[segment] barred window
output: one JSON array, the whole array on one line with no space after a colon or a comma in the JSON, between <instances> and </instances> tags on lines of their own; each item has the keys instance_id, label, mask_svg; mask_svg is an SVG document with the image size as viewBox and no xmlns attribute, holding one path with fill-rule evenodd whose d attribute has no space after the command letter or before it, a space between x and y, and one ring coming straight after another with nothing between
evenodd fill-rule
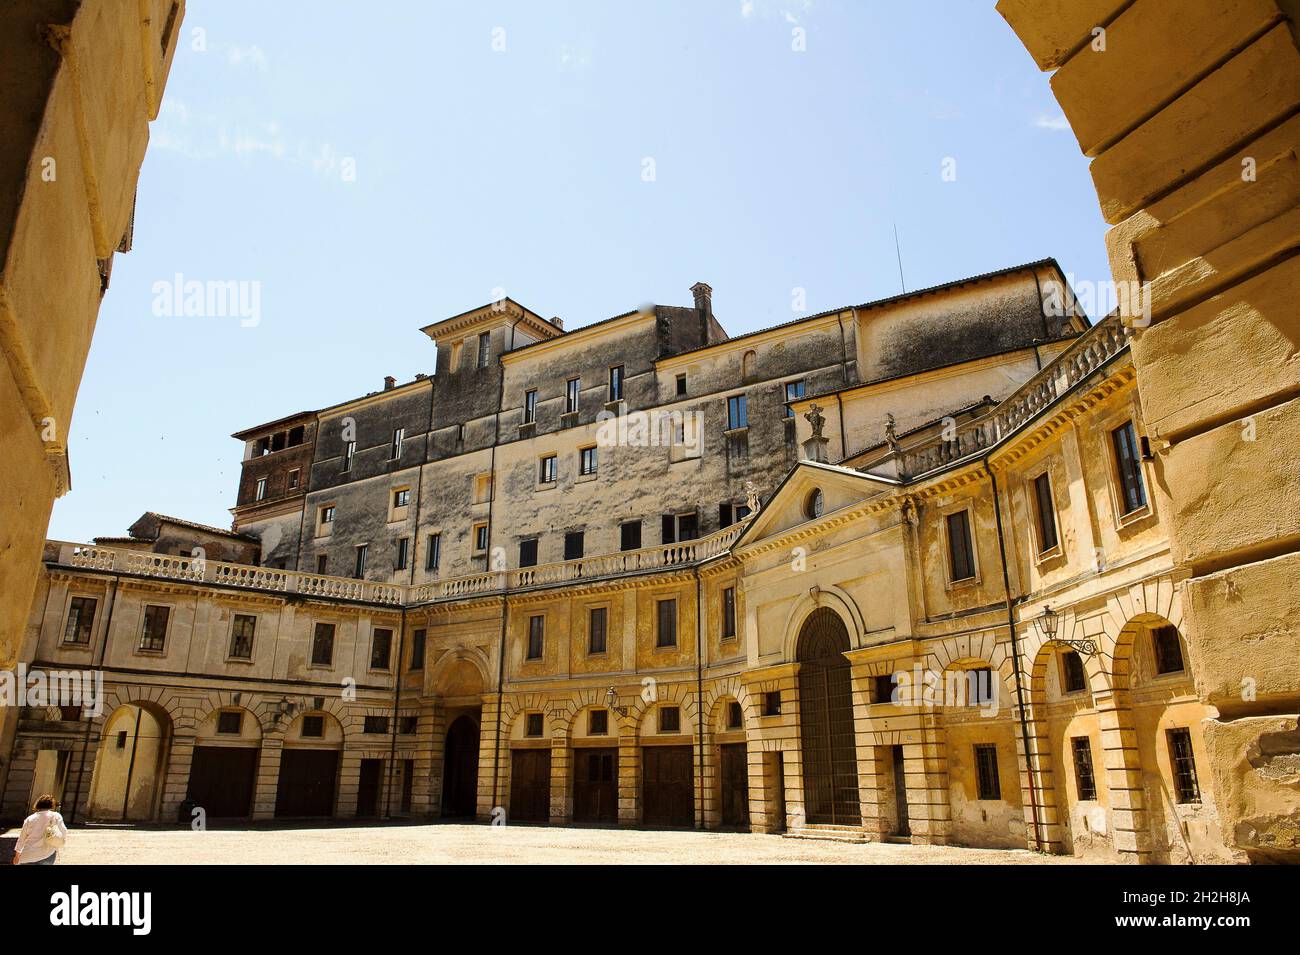
<instances>
[{"instance_id":1,"label":"barred window","mask_svg":"<svg viewBox=\"0 0 1300 955\"><path fill-rule=\"evenodd\" d=\"M1073 737L1071 743L1079 801L1091 801L1097 798L1090 743L1088 737Z\"/></svg>"},{"instance_id":2,"label":"barred window","mask_svg":"<svg viewBox=\"0 0 1300 955\"><path fill-rule=\"evenodd\" d=\"M301 729L301 736L304 738L322 738L324 734L324 718L320 715L308 715L303 717Z\"/></svg>"},{"instance_id":3,"label":"barred window","mask_svg":"<svg viewBox=\"0 0 1300 955\"><path fill-rule=\"evenodd\" d=\"M680 732L680 711L678 707L671 707L665 706L658 709L658 730L662 733L675 733Z\"/></svg>"},{"instance_id":4,"label":"barred window","mask_svg":"<svg viewBox=\"0 0 1300 955\"><path fill-rule=\"evenodd\" d=\"M1201 799L1190 733L1187 728L1174 728L1166 730L1174 776L1177 803L1198 803Z\"/></svg>"},{"instance_id":5,"label":"barred window","mask_svg":"<svg viewBox=\"0 0 1300 955\"><path fill-rule=\"evenodd\" d=\"M980 800L1001 800L1000 783L996 746L992 744L975 744L974 749L977 774L977 793Z\"/></svg>"}]
</instances>

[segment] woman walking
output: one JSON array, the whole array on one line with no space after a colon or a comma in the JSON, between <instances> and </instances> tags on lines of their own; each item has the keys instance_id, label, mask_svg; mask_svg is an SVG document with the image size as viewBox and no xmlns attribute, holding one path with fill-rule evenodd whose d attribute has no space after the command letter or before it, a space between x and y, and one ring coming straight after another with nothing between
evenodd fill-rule
<instances>
[{"instance_id":1,"label":"woman walking","mask_svg":"<svg viewBox=\"0 0 1300 955\"><path fill-rule=\"evenodd\" d=\"M24 822L14 851L13 864L54 864L58 850L64 846L67 834L66 826L53 796L47 794L42 796L35 802L34 811Z\"/></svg>"}]
</instances>

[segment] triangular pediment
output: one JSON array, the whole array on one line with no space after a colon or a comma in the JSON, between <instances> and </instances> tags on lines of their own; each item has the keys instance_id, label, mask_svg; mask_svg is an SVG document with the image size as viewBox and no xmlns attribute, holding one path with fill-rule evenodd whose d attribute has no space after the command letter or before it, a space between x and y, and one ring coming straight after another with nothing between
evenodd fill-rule
<instances>
[{"instance_id":1,"label":"triangular pediment","mask_svg":"<svg viewBox=\"0 0 1300 955\"><path fill-rule=\"evenodd\" d=\"M898 481L862 473L852 469L805 460L798 463L786 476L769 499L765 502L735 543L732 549L756 543L767 538L778 536L799 525L810 524L899 487ZM813 516L811 502L818 490L821 494L821 516Z\"/></svg>"}]
</instances>

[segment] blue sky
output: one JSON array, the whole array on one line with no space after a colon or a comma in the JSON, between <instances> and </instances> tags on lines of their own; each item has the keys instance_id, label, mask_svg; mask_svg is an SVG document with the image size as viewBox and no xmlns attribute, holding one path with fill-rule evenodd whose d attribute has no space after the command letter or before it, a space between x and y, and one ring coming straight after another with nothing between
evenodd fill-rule
<instances>
[{"instance_id":1,"label":"blue sky","mask_svg":"<svg viewBox=\"0 0 1300 955\"><path fill-rule=\"evenodd\" d=\"M146 509L228 527L242 449L229 433L295 411L319 408L434 369L434 348L418 327L489 301L497 290L573 328L652 302L688 305L694 281L712 284L715 312L732 335L791 319L794 288L804 289L809 313L898 293L897 226L907 287L916 288L1049 256L1085 280L1108 279L1100 215L1086 165L1042 75L989 0L943 0L935 5L815 0L558 4L189 0L177 55L141 174L133 252L116 257L69 434L74 490L55 506L49 536L73 541L120 532ZM179 274L189 281L258 283L258 319L157 315L155 285ZM945 159L955 160L955 181L942 178Z\"/></svg>"}]
</instances>

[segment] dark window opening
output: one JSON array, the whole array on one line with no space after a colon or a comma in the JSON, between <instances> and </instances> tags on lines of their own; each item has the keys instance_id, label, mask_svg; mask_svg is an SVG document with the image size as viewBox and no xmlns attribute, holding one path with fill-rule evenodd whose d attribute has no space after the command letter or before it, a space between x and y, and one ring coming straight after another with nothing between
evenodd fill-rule
<instances>
[{"instance_id":1,"label":"dark window opening","mask_svg":"<svg viewBox=\"0 0 1300 955\"><path fill-rule=\"evenodd\" d=\"M620 525L620 547L622 551L636 550L642 547L642 523L638 520L625 522Z\"/></svg>"},{"instance_id":2,"label":"dark window opening","mask_svg":"<svg viewBox=\"0 0 1300 955\"><path fill-rule=\"evenodd\" d=\"M374 670L388 670L390 666L393 631L389 629L375 629L372 635L372 650L370 664L370 668Z\"/></svg>"},{"instance_id":3,"label":"dark window opening","mask_svg":"<svg viewBox=\"0 0 1300 955\"><path fill-rule=\"evenodd\" d=\"M955 582L975 578L975 567L969 521L969 511L964 510L946 516L951 581Z\"/></svg>"},{"instance_id":4,"label":"dark window opening","mask_svg":"<svg viewBox=\"0 0 1300 955\"><path fill-rule=\"evenodd\" d=\"M330 666L332 662L332 656L335 633L335 624L317 622L314 629L312 653L311 661L313 665Z\"/></svg>"},{"instance_id":5,"label":"dark window opening","mask_svg":"<svg viewBox=\"0 0 1300 955\"><path fill-rule=\"evenodd\" d=\"M608 711L604 710L589 710L588 735L607 735L608 731Z\"/></svg>"},{"instance_id":6,"label":"dark window opening","mask_svg":"<svg viewBox=\"0 0 1300 955\"><path fill-rule=\"evenodd\" d=\"M1200 794L1190 732L1187 728L1174 728L1167 730L1167 735L1174 777L1177 800L1179 804L1200 802Z\"/></svg>"},{"instance_id":7,"label":"dark window opening","mask_svg":"<svg viewBox=\"0 0 1300 955\"><path fill-rule=\"evenodd\" d=\"M1087 680L1084 666L1079 654L1072 650L1063 652L1061 658L1062 680L1064 691L1068 693L1086 690Z\"/></svg>"},{"instance_id":8,"label":"dark window opening","mask_svg":"<svg viewBox=\"0 0 1300 955\"><path fill-rule=\"evenodd\" d=\"M1133 423L1129 421L1115 430L1111 434L1122 495L1123 514L1127 515L1146 505L1146 493L1140 465L1140 454L1136 439Z\"/></svg>"},{"instance_id":9,"label":"dark window opening","mask_svg":"<svg viewBox=\"0 0 1300 955\"><path fill-rule=\"evenodd\" d=\"M589 610L589 654L601 654L607 652L607 607L596 607Z\"/></svg>"},{"instance_id":10,"label":"dark window opening","mask_svg":"<svg viewBox=\"0 0 1300 955\"><path fill-rule=\"evenodd\" d=\"M218 714L217 733L225 735L240 735L242 730L242 711L222 711Z\"/></svg>"},{"instance_id":11,"label":"dark window opening","mask_svg":"<svg viewBox=\"0 0 1300 955\"><path fill-rule=\"evenodd\" d=\"M363 733L368 734L387 734L389 726L389 719L387 716L365 715L363 723Z\"/></svg>"},{"instance_id":12,"label":"dark window opening","mask_svg":"<svg viewBox=\"0 0 1300 955\"><path fill-rule=\"evenodd\" d=\"M525 736L536 738L543 736L543 732L544 726L542 713L526 713Z\"/></svg>"},{"instance_id":13,"label":"dark window opening","mask_svg":"<svg viewBox=\"0 0 1300 955\"><path fill-rule=\"evenodd\" d=\"M533 660L541 659L543 655L545 617L540 615L530 617L527 645L527 660Z\"/></svg>"},{"instance_id":14,"label":"dark window opening","mask_svg":"<svg viewBox=\"0 0 1300 955\"><path fill-rule=\"evenodd\" d=\"M585 535L583 531L571 531L565 533L564 542L564 560L574 560L584 557Z\"/></svg>"},{"instance_id":15,"label":"dark window opening","mask_svg":"<svg viewBox=\"0 0 1300 955\"><path fill-rule=\"evenodd\" d=\"M1156 670L1159 675L1184 671L1184 664L1179 634L1177 628L1171 625L1164 625L1153 629L1152 635L1156 664Z\"/></svg>"},{"instance_id":16,"label":"dark window opening","mask_svg":"<svg viewBox=\"0 0 1300 955\"><path fill-rule=\"evenodd\" d=\"M424 665L426 638L427 634L425 629L416 629L412 636L412 645L409 669L414 671L423 669Z\"/></svg>"},{"instance_id":17,"label":"dark window opening","mask_svg":"<svg viewBox=\"0 0 1300 955\"><path fill-rule=\"evenodd\" d=\"M1039 536L1038 547L1039 553L1044 553L1056 547L1058 543L1058 535L1049 474L1045 472L1033 480L1036 503Z\"/></svg>"},{"instance_id":18,"label":"dark window opening","mask_svg":"<svg viewBox=\"0 0 1300 955\"><path fill-rule=\"evenodd\" d=\"M662 733L673 733L680 732L680 711L678 707L666 707L659 707L658 714L658 731Z\"/></svg>"},{"instance_id":19,"label":"dark window opening","mask_svg":"<svg viewBox=\"0 0 1300 955\"><path fill-rule=\"evenodd\" d=\"M657 628L656 647L660 648L673 647L677 646L677 602L675 598L658 600L657 605Z\"/></svg>"},{"instance_id":20,"label":"dark window opening","mask_svg":"<svg viewBox=\"0 0 1300 955\"><path fill-rule=\"evenodd\" d=\"M1000 783L996 746L992 744L975 744L974 749L976 763L978 799L983 800L1001 800Z\"/></svg>"},{"instance_id":21,"label":"dark window opening","mask_svg":"<svg viewBox=\"0 0 1300 955\"><path fill-rule=\"evenodd\" d=\"M1088 737L1073 737L1071 743L1079 801L1089 801L1096 800L1097 795L1090 744Z\"/></svg>"},{"instance_id":22,"label":"dark window opening","mask_svg":"<svg viewBox=\"0 0 1300 955\"><path fill-rule=\"evenodd\" d=\"M523 540L519 542L519 549L518 566L522 568L535 566L538 562L538 539L534 538L527 540Z\"/></svg>"}]
</instances>

